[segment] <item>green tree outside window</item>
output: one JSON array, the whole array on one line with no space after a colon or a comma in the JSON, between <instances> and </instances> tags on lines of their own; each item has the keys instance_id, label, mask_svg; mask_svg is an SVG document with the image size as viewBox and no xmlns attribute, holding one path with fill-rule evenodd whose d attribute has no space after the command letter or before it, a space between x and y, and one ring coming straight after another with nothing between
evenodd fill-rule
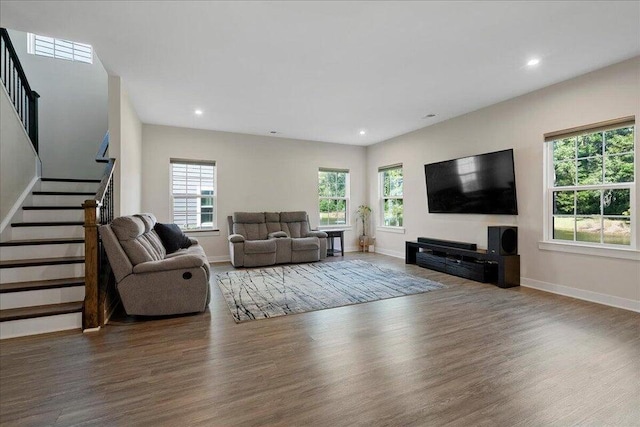
<instances>
[{"instance_id":1,"label":"green tree outside window","mask_svg":"<svg viewBox=\"0 0 640 427\"><path fill-rule=\"evenodd\" d=\"M560 139L551 142L553 168L552 193L552 205L553 239L569 241L620 245L630 245L632 236L631 223L632 208L631 203L631 195L634 190L635 126L624 126L616 129L608 129Z\"/></svg>"},{"instance_id":2,"label":"green tree outside window","mask_svg":"<svg viewBox=\"0 0 640 427\"><path fill-rule=\"evenodd\" d=\"M402 166L395 167L380 170L381 199L382 225L392 227L403 227L403 171Z\"/></svg>"},{"instance_id":3,"label":"green tree outside window","mask_svg":"<svg viewBox=\"0 0 640 427\"><path fill-rule=\"evenodd\" d=\"M324 226L337 225L348 225L348 220L347 214L348 210L348 198L349 172L345 171L324 169L320 169L318 173L318 185L320 225Z\"/></svg>"}]
</instances>

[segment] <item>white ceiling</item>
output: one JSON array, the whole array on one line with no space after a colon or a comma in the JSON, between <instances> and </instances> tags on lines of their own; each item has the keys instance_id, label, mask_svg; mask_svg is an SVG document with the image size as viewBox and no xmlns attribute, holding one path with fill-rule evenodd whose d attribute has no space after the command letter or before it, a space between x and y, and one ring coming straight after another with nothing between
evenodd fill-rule
<instances>
[{"instance_id":1,"label":"white ceiling","mask_svg":"<svg viewBox=\"0 0 640 427\"><path fill-rule=\"evenodd\" d=\"M3 27L91 43L109 73L121 76L142 122L264 135L275 129L283 137L363 145L375 143L602 67L640 54L640 2L246 2L160 1L120 2L0 1L0 22ZM531 57L540 57L541 63L532 70L524 65ZM201 118L194 115L196 107L205 111ZM434 119L422 119L427 113L437 113Z\"/></svg>"}]
</instances>

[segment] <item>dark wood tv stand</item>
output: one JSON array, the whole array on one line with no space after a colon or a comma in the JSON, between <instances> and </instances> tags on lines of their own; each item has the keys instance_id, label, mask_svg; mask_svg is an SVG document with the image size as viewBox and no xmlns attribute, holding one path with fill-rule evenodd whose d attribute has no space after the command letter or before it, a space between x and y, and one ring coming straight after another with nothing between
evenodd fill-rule
<instances>
[{"instance_id":1,"label":"dark wood tv stand","mask_svg":"<svg viewBox=\"0 0 640 427\"><path fill-rule=\"evenodd\" d=\"M423 267L478 281L492 283L502 288L520 286L520 255L504 255L490 254L485 250L471 250L414 241L406 241L405 264L416 264Z\"/></svg>"}]
</instances>

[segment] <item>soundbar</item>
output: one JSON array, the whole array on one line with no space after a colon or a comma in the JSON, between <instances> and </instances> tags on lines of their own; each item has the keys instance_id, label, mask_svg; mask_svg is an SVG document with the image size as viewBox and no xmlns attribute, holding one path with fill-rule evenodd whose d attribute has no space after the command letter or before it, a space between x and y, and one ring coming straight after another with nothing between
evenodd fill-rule
<instances>
[{"instance_id":1,"label":"soundbar","mask_svg":"<svg viewBox=\"0 0 640 427\"><path fill-rule=\"evenodd\" d=\"M477 245L473 243L460 242L436 239L423 237L418 237L417 241L420 243L424 243L448 247L468 250L475 251L477 250Z\"/></svg>"}]
</instances>

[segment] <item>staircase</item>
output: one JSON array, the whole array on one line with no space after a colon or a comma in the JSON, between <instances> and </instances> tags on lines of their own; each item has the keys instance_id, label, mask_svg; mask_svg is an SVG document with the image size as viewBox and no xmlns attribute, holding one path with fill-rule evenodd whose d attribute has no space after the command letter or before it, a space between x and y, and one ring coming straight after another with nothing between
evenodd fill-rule
<instances>
[{"instance_id":1,"label":"staircase","mask_svg":"<svg viewBox=\"0 0 640 427\"><path fill-rule=\"evenodd\" d=\"M12 223L9 233L10 239L0 243L0 339L71 329L82 329L82 312L85 293L84 246L84 212L81 206L84 201L95 196L100 180L42 178L22 208L22 221Z\"/></svg>"}]
</instances>

